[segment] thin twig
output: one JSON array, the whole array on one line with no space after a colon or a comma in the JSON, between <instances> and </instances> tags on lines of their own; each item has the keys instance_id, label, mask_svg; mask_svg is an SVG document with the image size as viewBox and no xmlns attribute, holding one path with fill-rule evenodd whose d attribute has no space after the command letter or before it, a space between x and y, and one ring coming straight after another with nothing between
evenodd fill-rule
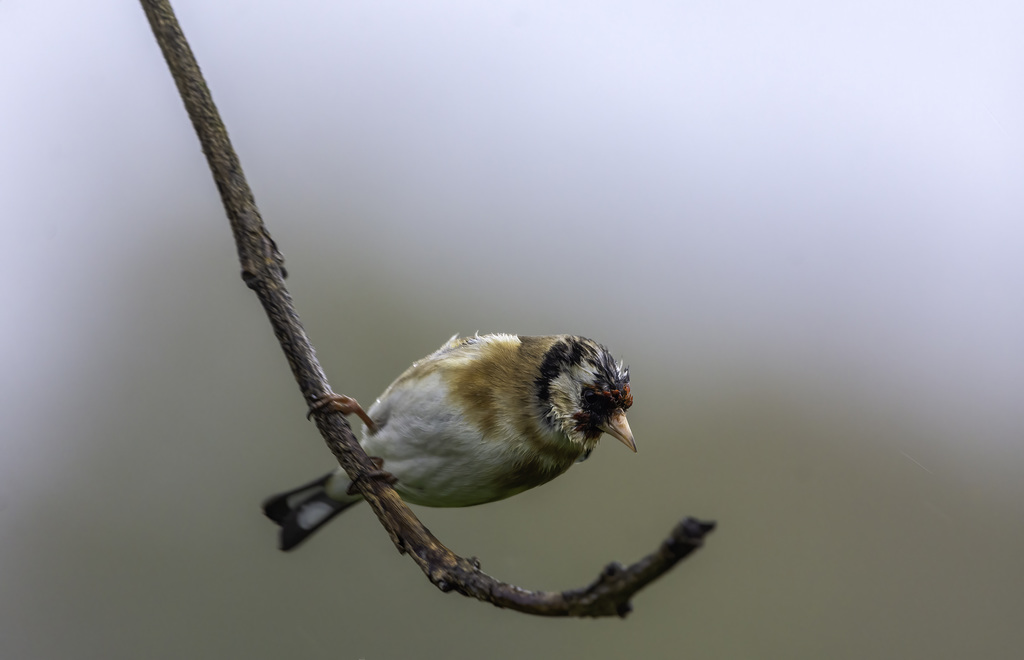
<instances>
[{"instance_id":1,"label":"thin twig","mask_svg":"<svg viewBox=\"0 0 1024 660\"><path fill-rule=\"evenodd\" d=\"M611 563L588 588L559 592L530 591L499 581L481 571L478 562L460 557L441 544L419 521L386 480L367 478L376 468L359 445L343 415L320 407L315 414L316 424L332 453L375 513L400 552L408 553L432 582L443 591L454 591L503 607L529 613L552 616L624 616L630 609L630 597L702 545L704 538L715 526L688 517L679 523L656 551L627 568ZM216 107L189 46L167 0L140 0L199 138L223 202L237 245L244 283L255 291L269 318L305 400L310 408L332 392L284 284L283 260L266 229Z\"/></svg>"}]
</instances>

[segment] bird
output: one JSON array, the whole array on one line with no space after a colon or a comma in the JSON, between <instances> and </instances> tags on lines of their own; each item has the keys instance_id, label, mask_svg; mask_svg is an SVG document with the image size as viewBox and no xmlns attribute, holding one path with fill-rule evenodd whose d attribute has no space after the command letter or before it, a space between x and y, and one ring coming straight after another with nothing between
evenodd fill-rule
<instances>
[{"instance_id":1,"label":"bird","mask_svg":"<svg viewBox=\"0 0 1024 660\"><path fill-rule=\"evenodd\" d=\"M572 335L522 336L511 334L479 334L461 338L457 335L399 375L366 412L352 397L332 394L313 407L326 406L347 414L357 414L363 422L360 444L377 467L376 476L385 476L405 502L433 507L464 507L498 501L548 482L591 455L603 433L612 436L635 453L636 444L625 414L633 403L628 370L604 346L588 338ZM286 552L296 547L334 517L362 499L345 472L339 468L313 481L264 500L263 513L280 526L279 547Z\"/></svg>"}]
</instances>

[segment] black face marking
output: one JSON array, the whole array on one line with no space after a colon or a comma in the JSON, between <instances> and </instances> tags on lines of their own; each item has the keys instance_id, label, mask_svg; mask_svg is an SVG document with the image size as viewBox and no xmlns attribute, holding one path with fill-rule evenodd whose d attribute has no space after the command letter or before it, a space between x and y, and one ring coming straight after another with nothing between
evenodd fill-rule
<instances>
[{"instance_id":1,"label":"black face marking","mask_svg":"<svg viewBox=\"0 0 1024 660\"><path fill-rule=\"evenodd\" d=\"M544 405L550 403L550 389L551 381L557 378L559 374L573 366L582 364L585 359L596 359L598 353L593 342L577 337L568 337L555 343L545 354L540 370L540 374L535 381L535 385L538 399Z\"/></svg>"},{"instance_id":2,"label":"black face marking","mask_svg":"<svg viewBox=\"0 0 1024 660\"><path fill-rule=\"evenodd\" d=\"M594 385L596 389L606 392L611 392L617 390L620 392L624 389L628 388L629 380L629 372L628 367L624 367L620 375L618 366L612 356L604 347L600 347L601 349L598 353L594 362L597 367L596 371L597 379Z\"/></svg>"},{"instance_id":3,"label":"black face marking","mask_svg":"<svg viewBox=\"0 0 1024 660\"><path fill-rule=\"evenodd\" d=\"M602 390L600 391L588 388L584 390L582 401L582 408L584 412L588 413L592 416L600 419L604 419L610 416L618 403L617 398L613 398L609 392Z\"/></svg>"},{"instance_id":4,"label":"black face marking","mask_svg":"<svg viewBox=\"0 0 1024 660\"><path fill-rule=\"evenodd\" d=\"M632 404L632 397L628 383L621 383L621 389L601 390L593 388L584 388L581 400L581 409L573 416L576 422L576 429L584 434L588 438L596 438L603 432L600 427L608 421L616 411L626 412Z\"/></svg>"}]
</instances>

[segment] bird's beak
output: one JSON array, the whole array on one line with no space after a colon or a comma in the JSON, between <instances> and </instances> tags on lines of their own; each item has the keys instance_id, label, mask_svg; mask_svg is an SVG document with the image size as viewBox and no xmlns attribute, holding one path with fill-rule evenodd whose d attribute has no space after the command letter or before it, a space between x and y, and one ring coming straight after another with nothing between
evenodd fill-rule
<instances>
[{"instance_id":1,"label":"bird's beak","mask_svg":"<svg viewBox=\"0 0 1024 660\"><path fill-rule=\"evenodd\" d=\"M616 412L603 424L599 428L604 432L614 437L628 447L635 453L637 451L633 436L625 415L623 412Z\"/></svg>"}]
</instances>

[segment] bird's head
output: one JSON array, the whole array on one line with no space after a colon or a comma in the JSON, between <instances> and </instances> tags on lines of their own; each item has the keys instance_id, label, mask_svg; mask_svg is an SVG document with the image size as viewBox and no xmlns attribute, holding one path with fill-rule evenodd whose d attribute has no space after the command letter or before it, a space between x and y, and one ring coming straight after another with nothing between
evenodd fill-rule
<instances>
[{"instance_id":1,"label":"bird's head","mask_svg":"<svg viewBox=\"0 0 1024 660\"><path fill-rule=\"evenodd\" d=\"M602 433L608 433L635 452L636 446L625 414L632 404L628 368L615 361L606 348L589 339L572 336L560 337L546 352L536 384L538 397L548 423L560 430L574 443L581 445L588 452L593 449Z\"/></svg>"}]
</instances>

